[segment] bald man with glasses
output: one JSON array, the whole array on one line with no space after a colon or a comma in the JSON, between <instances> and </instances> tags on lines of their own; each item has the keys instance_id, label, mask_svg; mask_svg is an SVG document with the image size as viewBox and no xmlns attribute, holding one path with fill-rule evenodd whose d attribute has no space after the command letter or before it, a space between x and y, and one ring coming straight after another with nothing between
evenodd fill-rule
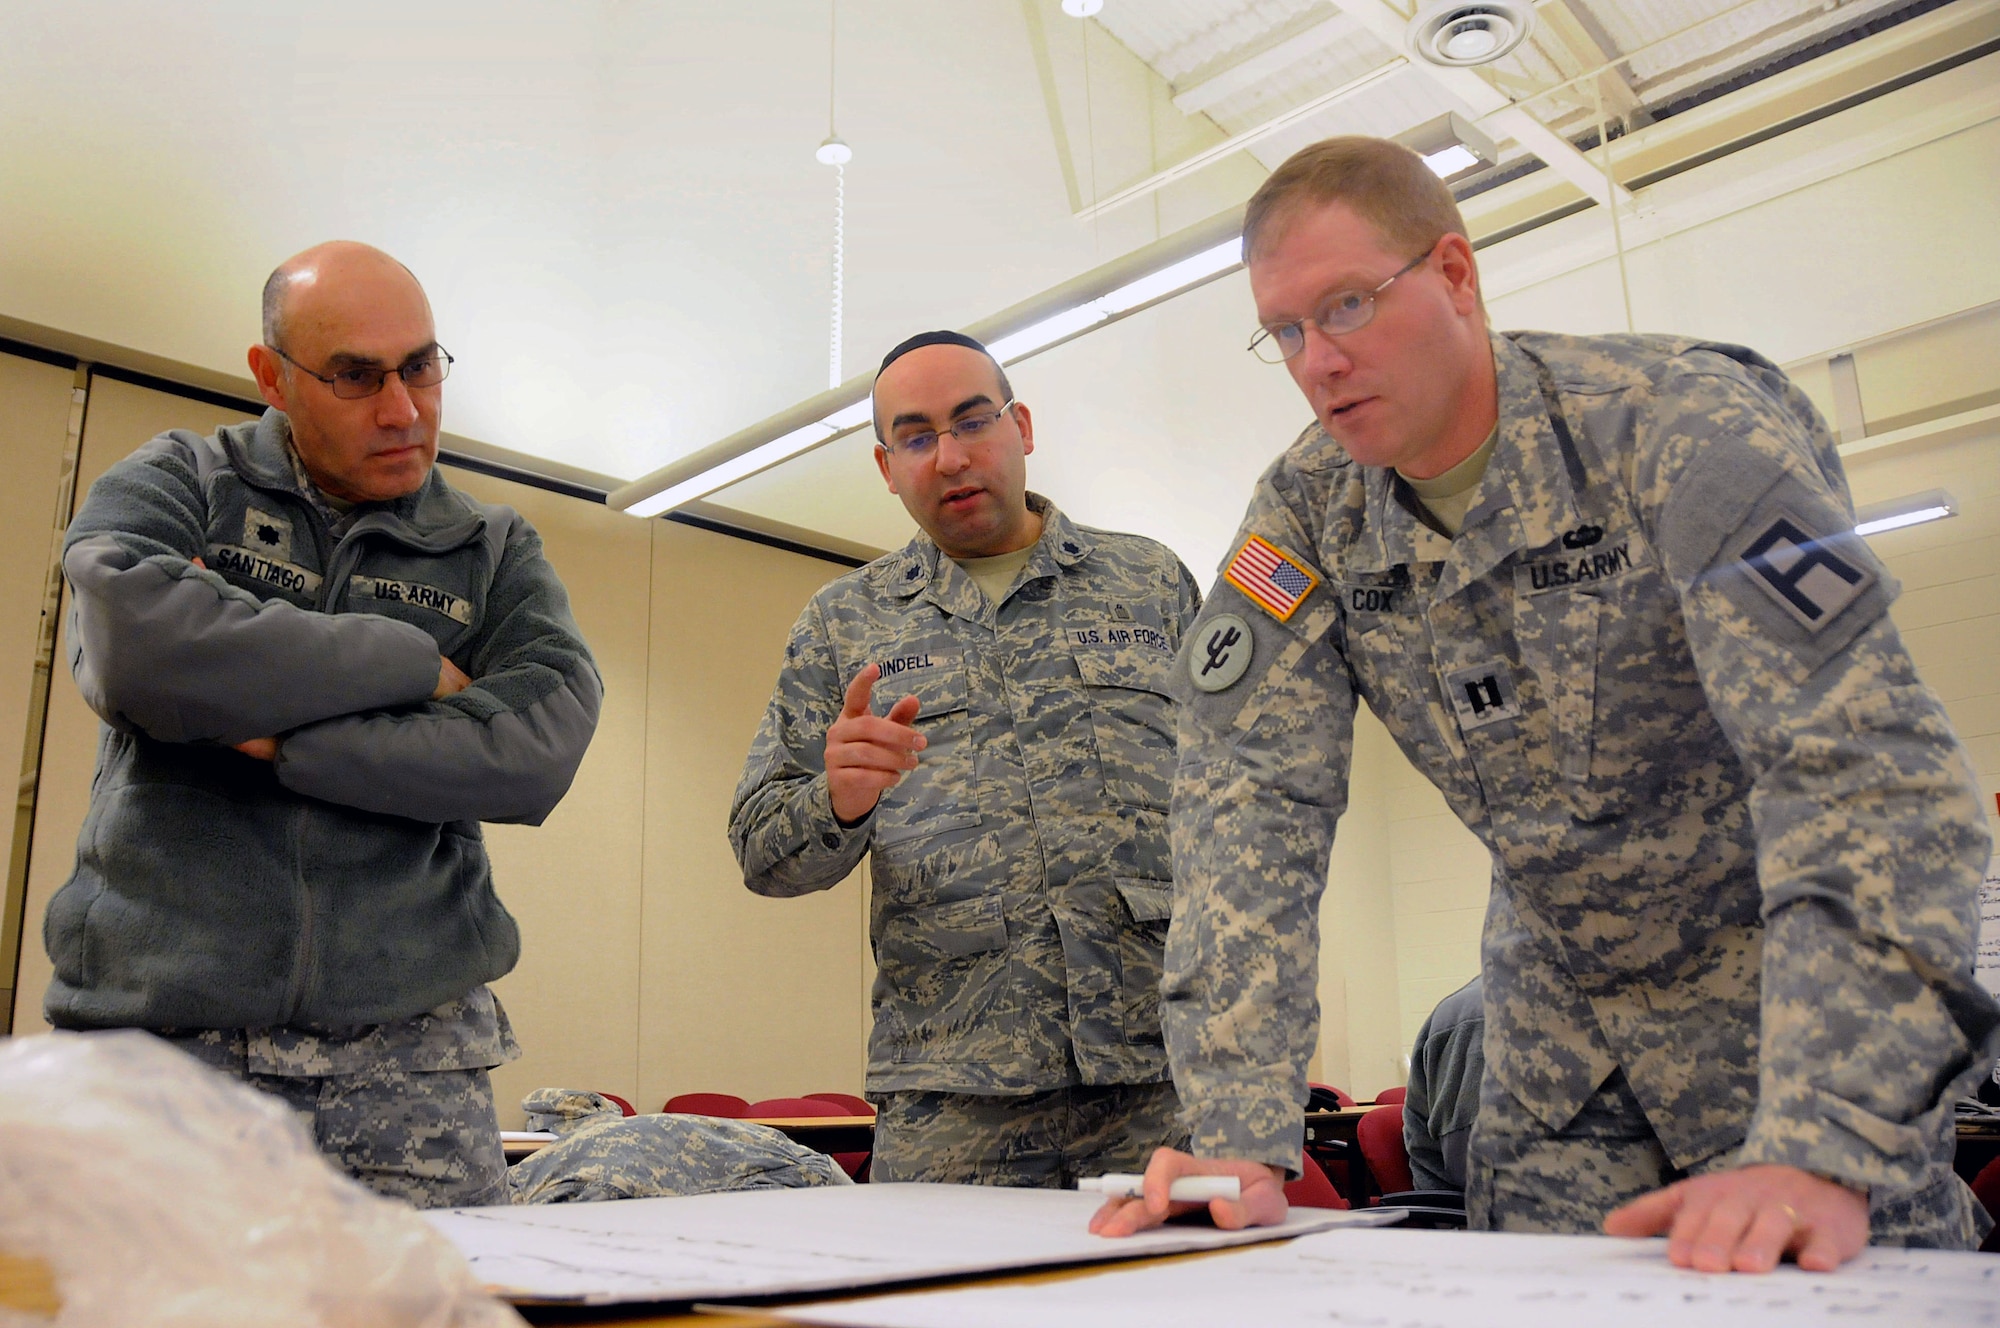
<instances>
[{"instance_id":1,"label":"bald man with glasses","mask_svg":"<svg viewBox=\"0 0 2000 1328\"><path fill-rule=\"evenodd\" d=\"M59 1029L145 1028L292 1105L330 1159L379 1192L431 1208L507 1202L490 1069L520 1054L490 983L515 966L519 932L495 893L479 823L542 821L566 792L595 728L602 683L534 529L511 508L478 502L450 487L435 468L443 382L450 368L421 285L399 262L365 245L333 242L304 252L273 271L265 291L263 339L248 360L269 409L260 419L203 437L177 429L154 439L94 483L67 534L63 565L72 590L72 668L82 694L107 725L74 874L51 902L44 936L55 970L44 1010Z\"/></svg>"},{"instance_id":2,"label":"bald man with glasses","mask_svg":"<svg viewBox=\"0 0 2000 1328\"><path fill-rule=\"evenodd\" d=\"M1167 677L1184 628L1200 605L1196 584L1170 551L1150 539L1081 527L1026 487L1026 458L1036 445L1032 418L985 347L957 333L922 333L887 354L873 388L878 469L922 531L902 549L828 584L803 610L737 792L729 830L750 890L785 897L834 887L868 855L872 880L870 934L878 970L866 1089L878 1108L873 1179L1067 1187L1081 1176L1141 1167L1156 1147L1184 1142L1160 1034L1159 967L1173 899L1164 824L1175 748Z\"/></svg>"}]
</instances>

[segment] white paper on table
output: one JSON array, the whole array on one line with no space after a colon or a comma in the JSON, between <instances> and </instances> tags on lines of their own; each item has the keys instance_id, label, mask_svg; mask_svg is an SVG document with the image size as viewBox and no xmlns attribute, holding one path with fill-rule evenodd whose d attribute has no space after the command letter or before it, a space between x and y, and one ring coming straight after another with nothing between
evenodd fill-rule
<instances>
[{"instance_id":1,"label":"white paper on table","mask_svg":"<svg viewBox=\"0 0 2000 1328\"><path fill-rule=\"evenodd\" d=\"M868 1287L935 1277L1148 1256L1280 1239L1347 1223L1375 1225L1401 1217L1392 1210L1293 1210L1283 1226L1235 1232L1178 1223L1115 1241L1089 1234L1086 1223L1102 1197L1073 1191L925 1184L869 1184L571 1204L437 1210L424 1215L461 1250L483 1282L508 1299L599 1304L755 1297Z\"/></svg>"},{"instance_id":2,"label":"white paper on table","mask_svg":"<svg viewBox=\"0 0 2000 1328\"><path fill-rule=\"evenodd\" d=\"M1864 1328L1993 1328L2000 1323L2000 1259L1973 1253L1871 1249L1835 1274L1807 1273L1787 1265L1767 1275L1694 1273L1668 1264L1664 1241L1386 1229L1330 1232L1226 1257L1123 1270L1053 1283L913 1293L765 1311L798 1323L853 1328L1212 1328L1243 1323L1272 1328L1388 1325L1392 1328L1670 1328L1789 1328L1841 1324Z\"/></svg>"}]
</instances>

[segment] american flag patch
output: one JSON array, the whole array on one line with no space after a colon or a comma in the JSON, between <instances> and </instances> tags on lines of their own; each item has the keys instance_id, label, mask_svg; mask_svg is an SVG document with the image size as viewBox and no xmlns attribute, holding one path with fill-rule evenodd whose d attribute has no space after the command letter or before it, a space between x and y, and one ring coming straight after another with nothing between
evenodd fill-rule
<instances>
[{"instance_id":1,"label":"american flag patch","mask_svg":"<svg viewBox=\"0 0 2000 1328\"><path fill-rule=\"evenodd\" d=\"M1318 578L1269 543L1253 534L1223 569L1226 579L1280 621L1286 621L1318 583Z\"/></svg>"}]
</instances>

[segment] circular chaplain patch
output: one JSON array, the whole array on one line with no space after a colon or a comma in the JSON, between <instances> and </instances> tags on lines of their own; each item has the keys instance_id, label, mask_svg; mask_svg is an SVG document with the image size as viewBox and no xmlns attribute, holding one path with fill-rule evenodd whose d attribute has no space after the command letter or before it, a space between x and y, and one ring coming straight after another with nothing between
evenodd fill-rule
<instances>
[{"instance_id":1,"label":"circular chaplain patch","mask_svg":"<svg viewBox=\"0 0 2000 1328\"><path fill-rule=\"evenodd\" d=\"M1188 671L1195 688L1205 692L1217 692L1229 687L1243 676L1252 659L1253 641L1250 627L1243 618L1233 614L1220 614L1204 623L1188 655Z\"/></svg>"}]
</instances>

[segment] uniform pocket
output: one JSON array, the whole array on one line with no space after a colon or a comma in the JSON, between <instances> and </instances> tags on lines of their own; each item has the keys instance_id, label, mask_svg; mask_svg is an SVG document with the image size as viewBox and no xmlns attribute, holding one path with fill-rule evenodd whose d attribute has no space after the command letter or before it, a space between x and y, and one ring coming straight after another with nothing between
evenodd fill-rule
<instances>
[{"instance_id":1,"label":"uniform pocket","mask_svg":"<svg viewBox=\"0 0 2000 1328\"><path fill-rule=\"evenodd\" d=\"M921 708L912 724L927 740L916 767L881 798L871 842L875 850L892 850L954 830L980 825L967 681L962 665L920 668L898 675L893 684L877 684L877 710L885 712L904 696L915 695Z\"/></svg>"},{"instance_id":2,"label":"uniform pocket","mask_svg":"<svg viewBox=\"0 0 2000 1328\"><path fill-rule=\"evenodd\" d=\"M1168 690L1172 658L1160 652L1135 648L1127 650L1077 651L1074 659L1086 690L1101 771L1107 794L1117 801L1165 811L1169 805L1176 750L1174 705Z\"/></svg>"},{"instance_id":3,"label":"uniform pocket","mask_svg":"<svg viewBox=\"0 0 2000 1328\"><path fill-rule=\"evenodd\" d=\"M1163 1042L1160 1020L1160 991L1163 969L1163 950L1171 918L1173 889L1171 881L1136 878L1116 878L1115 885L1129 915L1120 937L1122 1020L1127 1043L1156 1046Z\"/></svg>"},{"instance_id":4,"label":"uniform pocket","mask_svg":"<svg viewBox=\"0 0 2000 1328\"><path fill-rule=\"evenodd\" d=\"M876 947L876 961L887 1007L877 1013L896 1032L894 1058L902 1062L949 1058L950 1042L985 1016L1005 988L1008 969L1008 936L1000 896L995 894L899 912L887 919Z\"/></svg>"}]
</instances>

